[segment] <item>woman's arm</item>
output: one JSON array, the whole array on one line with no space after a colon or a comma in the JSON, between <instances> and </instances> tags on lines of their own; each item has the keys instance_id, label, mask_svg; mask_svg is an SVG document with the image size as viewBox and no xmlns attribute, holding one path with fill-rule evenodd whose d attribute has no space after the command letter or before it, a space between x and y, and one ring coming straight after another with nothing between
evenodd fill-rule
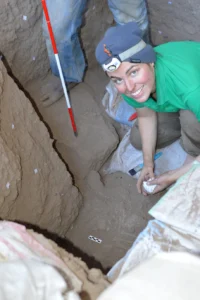
<instances>
[{"instance_id":1,"label":"woman's arm","mask_svg":"<svg viewBox=\"0 0 200 300\"><path fill-rule=\"evenodd\" d=\"M153 159L155 151L157 136L157 116L156 112L148 108L139 108L138 110L137 108L138 120L139 130L141 138L143 155L144 165L144 167L141 173L137 183L137 188L139 193L143 192L142 191L142 184L144 180L148 180L150 178L154 177L154 171L153 173L154 165L154 159Z\"/></svg>"},{"instance_id":2,"label":"woman's arm","mask_svg":"<svg viewBox=\"0 0 200 300\"><path fill-rule=\"evenodd\" d=\"M156 112L148 108L139 108L141 109L137 109L138 119L139 129L141 137L143 154L144 164L145 165L149 163L153 163L153 158L155 153L155 149L157 137L157 116Z\"/></svg>"}]
</instances>

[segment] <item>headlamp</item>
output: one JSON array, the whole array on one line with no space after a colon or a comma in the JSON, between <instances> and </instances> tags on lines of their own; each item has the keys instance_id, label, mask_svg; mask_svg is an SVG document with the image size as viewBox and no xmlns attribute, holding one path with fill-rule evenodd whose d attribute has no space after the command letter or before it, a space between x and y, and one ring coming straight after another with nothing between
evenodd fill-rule
<instances>
[{"instance_id":1,"label":"headlamp","mask_svg":"<svg viewBox=\"0 0 200 300\"><path fill-rule=\"evenodd\" d=\"M121 63L121 62L117 57L113 57L111 61L112 62L106 63L108 64L103 64L102 66L104 70L105 71L109 72L113 72L118 69Z\"/></svg>"},{"instance_id":2,"label":"headlamp","mask_svg":"<svg viewBox=\"0 0 200 300\"><path fill-rule=\"evenodd\" d=\"M102 68L107 72L113 72L118 69L122 62L127 60L131 62L132 62L132 60L131 58L140 51L146 47L146 43L142 40L140 42L132 47L121 53L117 56L110 57L109 60L111 59L112 60L108 63L102 64ZM138 59L135 61L140 62L142 62Z\"/></svg>"}]
</instances>

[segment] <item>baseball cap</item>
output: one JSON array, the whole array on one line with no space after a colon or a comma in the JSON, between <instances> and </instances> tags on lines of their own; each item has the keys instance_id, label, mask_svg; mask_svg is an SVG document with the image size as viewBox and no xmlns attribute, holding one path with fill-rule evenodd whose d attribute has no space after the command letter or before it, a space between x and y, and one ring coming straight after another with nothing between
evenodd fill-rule
<instances>
[{"instance_id":1,"label":"baseball cap","mask_svg":"<svg viewBox=\"0 0 200 300\"><path fill-rule=\"evenodd\" d=\"M103 38L99 43L96 48L95 54L98 62L103 67L104 71L111 72L115 71L119 67L122 62L126 61L134 63L151 63L155 62L156 58L156 54L152 46L145 43L142 39L142 32L136 22L130 22L123 25L119 25L109 28L106 32Z\"/></svg>"}]
</instances>

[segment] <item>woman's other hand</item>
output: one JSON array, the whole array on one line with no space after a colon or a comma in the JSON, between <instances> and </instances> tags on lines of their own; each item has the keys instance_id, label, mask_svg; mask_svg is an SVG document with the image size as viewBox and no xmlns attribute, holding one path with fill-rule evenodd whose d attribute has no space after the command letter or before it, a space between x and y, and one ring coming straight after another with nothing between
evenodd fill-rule
<instances>
[{"instance_id":1,"label":"woman's other hand","mask_svg":"<svg viewBox=\"0 0 200 300\"><path fill-rule=\"evenodd\" d=\"M174 172L172 171L168 171L170 172L167 172L155 178L147 183L149 185L156 185L156 186L152 194L155 194L162 191L174 183L175 181L172 175L173 175Z\"/></svg>"}]
</instances>

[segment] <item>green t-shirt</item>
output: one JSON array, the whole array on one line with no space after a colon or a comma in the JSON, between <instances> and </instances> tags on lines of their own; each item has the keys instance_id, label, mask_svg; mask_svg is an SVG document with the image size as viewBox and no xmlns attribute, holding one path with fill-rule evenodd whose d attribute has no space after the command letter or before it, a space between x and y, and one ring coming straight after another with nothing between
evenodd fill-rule
<instances>
[{"instance_id":1,"label":"green t-shirt","mask_svg":"<svg viewBox=\"0 0 200 300\"><path fill-rule=\"evenodd\" d=\"M133 99L125 95L122 95L125 101L130 105L137 108L147 107L158 112L178 112L180 109L192 111L196 116L199 122L200 120L200 42L184 41L182 42L171 42L157 46L154 49L156 53L155 74L156 80L156 91L157 101L150 97L145 103L138 103Z\"/></svg>"}]
</instances>

